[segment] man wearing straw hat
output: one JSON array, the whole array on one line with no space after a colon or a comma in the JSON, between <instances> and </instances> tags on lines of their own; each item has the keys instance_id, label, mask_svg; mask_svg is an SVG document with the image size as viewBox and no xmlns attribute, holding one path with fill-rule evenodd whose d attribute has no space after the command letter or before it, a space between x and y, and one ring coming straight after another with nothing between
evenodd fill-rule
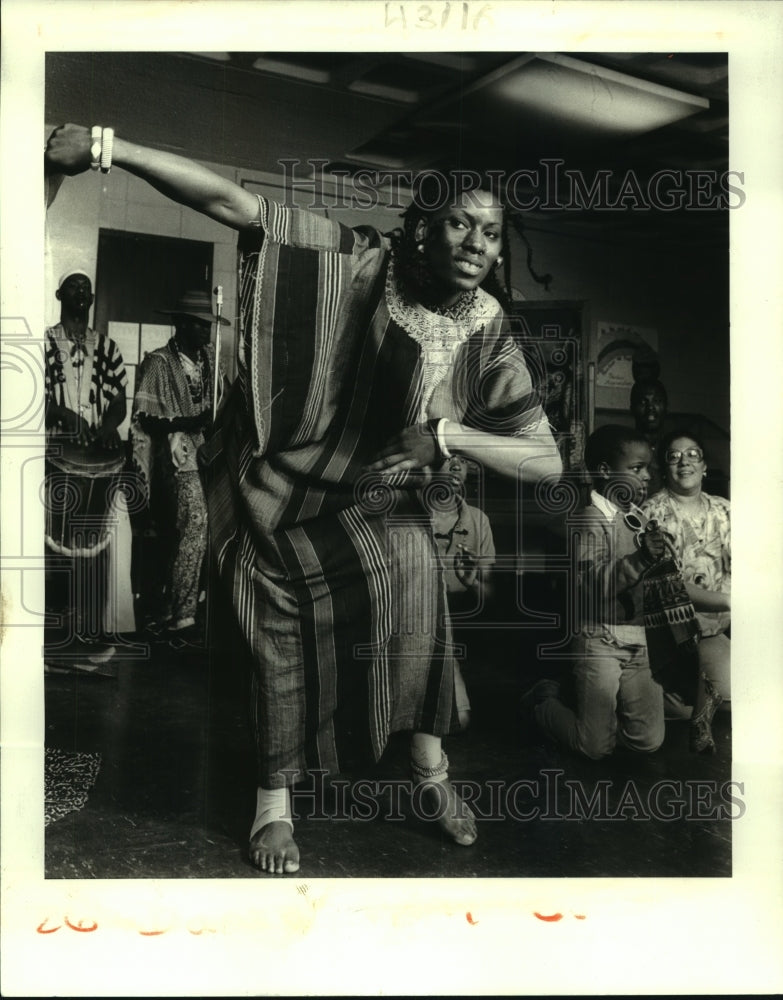
<instances>
[{"instance_id":1,"label":"man wearing straw hat","mask_svg":"<svg viewBox=\"0 0 783 1000\"><path fill-rule=\"evenodd\" d=\"M170 639L193 641L198 635L196 620L201 570L207 543L207 505L197 465L197 452L213 419L215 376L215 348L210 342L213 323L229 325L227 320L214 313L209 295L203 291L186 291L173 308L159 311L170 316L175 332L166 345L146 355L140 367L131 426L134 466L147 499L169 541L164 582L165 597L156 619Z\"/></svg>"}]
</instances>

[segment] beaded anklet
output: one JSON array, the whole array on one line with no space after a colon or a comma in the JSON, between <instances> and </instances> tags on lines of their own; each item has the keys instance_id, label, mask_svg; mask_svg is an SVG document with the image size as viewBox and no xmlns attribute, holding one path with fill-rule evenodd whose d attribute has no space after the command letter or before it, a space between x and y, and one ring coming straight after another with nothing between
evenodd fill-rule
<instances>
[{"instance_id":1,"label":"beaded anklet","mask_svg":"<svg viewBox=\"0 0 783 1000\"><path fill-rule=\"evenodd\" d=\"M419 783L428 780L438 779L445 780L449 767L449 761L446 753L442 751L440 762L432 767L423 767L411 759L410 766L414 779Z\"/></svg>"}]
</instances>

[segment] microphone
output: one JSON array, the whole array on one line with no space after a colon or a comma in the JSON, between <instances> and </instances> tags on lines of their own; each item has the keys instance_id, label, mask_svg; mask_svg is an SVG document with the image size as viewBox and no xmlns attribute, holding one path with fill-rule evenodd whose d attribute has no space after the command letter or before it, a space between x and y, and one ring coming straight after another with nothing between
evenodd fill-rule
<instances>
[{"instance_id":1,"label":"microphone","mask_svg":"<svg viewBox=\"0 0 783 1000\"><path fill-rule=\"evenodd\" d=\"M212 289L216 297L216 319L215 350L214 378L212 408L213 421L216 419L220 392L220 365L221 347L220 343L221 325L221 317L223 301L223 288L221 284Z\"/></svg>"}]
</instances>

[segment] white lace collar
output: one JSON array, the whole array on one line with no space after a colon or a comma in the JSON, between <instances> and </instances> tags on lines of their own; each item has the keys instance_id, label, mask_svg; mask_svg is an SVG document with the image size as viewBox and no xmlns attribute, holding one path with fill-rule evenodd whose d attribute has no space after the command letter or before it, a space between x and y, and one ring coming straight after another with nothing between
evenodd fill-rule
<instances>
[{"instance_id":1,"label":"white lace collar","mask_svg":"<svg viewBox=\"0 0 783 1000\"><path fill-rule=\"evenodd\" d=\"M390 259L385 288L386 302L392 320L421 346L421 387L418 417L420 422L429 418L428 408L436 388L446 377L453 365L457 350L471 335L489 323L500 311L500 305L494 297L479 287L461 303L451 316L433 312L404 296L394 271L394 263Z\"/></svg>"},{"instance_id":2,"label":"white lace collar","mask_svg":"<svg viewBox=\"0 0 783 1000\"><path fill-rule=\"evenodd\" d=\"M494 318L501 309L496 299L481 288L477 288L450 314L434 312L405 296L397 279L393 260L390 260L387 273L385 291L387 306L392 320L421 345L426 355L435 350L441 356L445 353L449 355L470 336Z\"/></svg>"}]
</instances>

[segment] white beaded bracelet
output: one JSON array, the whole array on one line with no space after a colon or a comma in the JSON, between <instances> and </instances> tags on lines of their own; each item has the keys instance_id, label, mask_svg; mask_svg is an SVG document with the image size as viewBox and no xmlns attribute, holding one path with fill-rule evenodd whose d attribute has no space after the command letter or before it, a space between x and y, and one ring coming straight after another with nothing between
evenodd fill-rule
<instances>
[{"instance_id":1,"label":"white beaded bracelet","mask_svg":"<svg viewBox=\"0 0 783 1000\"><path fill-rule=\"evenodd\" d=\"M102 131L102 146L100 164L102 173L109 173L111 168L113 147L114 129L106 127Z\"/></svg>"},{"instance_id":2,"label":"white beaded bracelet","mask_svg":"<svg viewBox=\"0 0 783 1000\"><path fill-rule=\"evenodd\" d=\"M448 421L447 418L441 418L438 422L436 430L436 436L443 459L448 459L452 457L452 453L448 449L445 438L445 426Z\"/></svg>"}]
</instances>

